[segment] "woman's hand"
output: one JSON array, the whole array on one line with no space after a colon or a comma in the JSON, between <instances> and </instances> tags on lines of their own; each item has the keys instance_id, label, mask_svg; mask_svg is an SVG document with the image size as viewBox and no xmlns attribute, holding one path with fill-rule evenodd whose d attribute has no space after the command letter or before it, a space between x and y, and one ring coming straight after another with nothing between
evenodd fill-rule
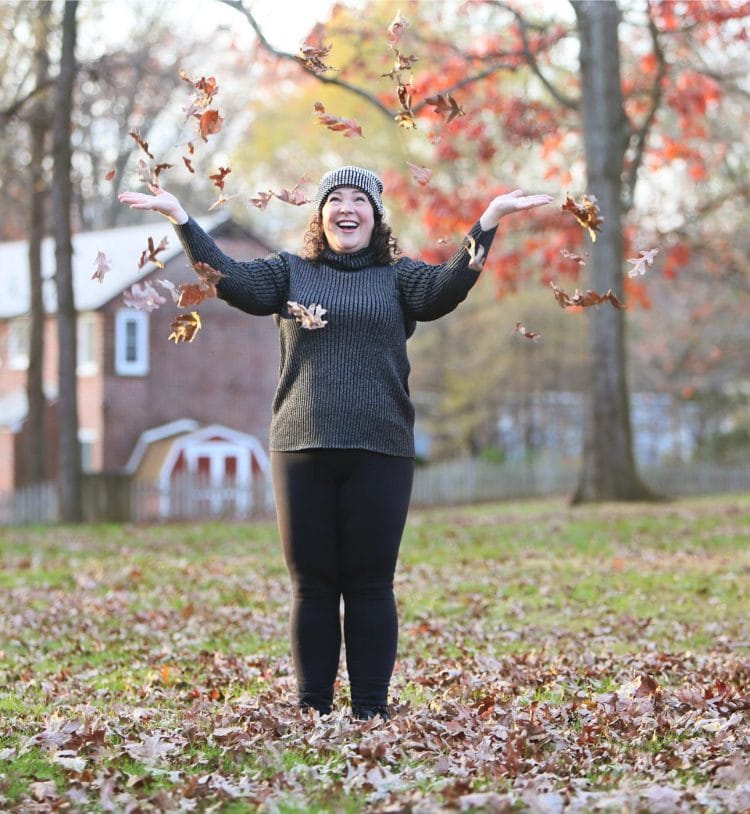
<instances>
[{"instance_id":1,"label":"woman's hand","mask_svg":"<svg viewBox=\"0 0 750 814\"><path fill-rule=\"evenodd\" d=\"M515 212L523 211L550 203L554 199L549 194L524 195L522 190L518 189L508 193L494 198L480 218L480 226L484 232L497 226L501 218L506 215Z\"/></svg>"},{"instance_id":2,"label":"woman's hand","mask_svg":"<svg viewBox=\"0 0 750 814\"><path fill-rule=\"evenodd\" d=\"M153 185L149 187L153 195L129 191L122 192L118 197L119 201L127 205L132 209L138 209L155 211L165 216L174 224L178 225L186 223L189 216L182 207L176 197L162 188Z\"/></svg>"}]
</instances>

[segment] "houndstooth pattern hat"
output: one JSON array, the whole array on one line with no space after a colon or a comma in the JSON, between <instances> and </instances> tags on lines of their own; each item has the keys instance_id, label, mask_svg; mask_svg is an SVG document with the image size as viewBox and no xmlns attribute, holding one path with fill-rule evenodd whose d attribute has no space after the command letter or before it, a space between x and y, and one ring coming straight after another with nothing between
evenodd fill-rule
<instances>
[{"instance_id":1,"label":"houndstooth pattern hat","mask_svg":"<svg viewBox=\"0 0 750 814\"><path fill-rule=\"evenodd\" d=\"M381 218L385 215L381 196L383 191L383 184L380 178L372 171L360 167L348 165L328 172L322 178L314 201L318 211L321 211L327 197L334 189L344 186L351 186L362 190L368 197L376 214Z\"/></svg>"}]
</instances>

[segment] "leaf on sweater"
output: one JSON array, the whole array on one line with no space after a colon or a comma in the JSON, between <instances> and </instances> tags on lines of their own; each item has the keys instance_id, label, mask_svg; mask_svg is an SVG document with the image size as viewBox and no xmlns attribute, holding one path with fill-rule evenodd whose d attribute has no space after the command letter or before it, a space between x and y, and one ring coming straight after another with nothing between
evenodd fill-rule
<instances>
[{"instance_id":1,"label":"leaf on sweater","mask_svg":"<svg viewBox=\"0 0 750 814\"><path fill-rule=\"evenodd\" d=\"M363 137L361 125L356 120L341 118L326 112L322 103L316 101L314 108L316 114L318 118L318 123L335 132L341 132L345 137L350 138L356 136Z\"/></svg>"},{"instance_id":2,"label":"leaf on sweater","mask_svg":"<svg viewBox=\"0 0 750 814\"><path fill-rule=\"evenodd\" d=\"M149 282L145 282L141 284L135 282L128 291L123 292L123 301L126 306L141 310L150 312L157 309L167 301L163 298Z\"/></svg>"},{"instance_id":3,"label":"leaf on sweater","mask_svg":"<svg viewBox=\"0 0 750 814\"><path fill-rule=\"evenodd\" d=\"M596 232L600 231L603 220L600 216L598 205L595 196L584 194L578 203L568 194L565 201L562 205L561 210L571 212L581 226L587 230L592 241L596 242Z\"/></svg>"},{"instance_id":4,"label":"leaf on sweater","mask_svg":"<svg viewBox=\"0 0 750 814\"><path fill-rule=\"evenodd\" d=\"M190 312L192 313L179 315L171 324L171 332L168 339L176 344L183 342L192 342L202 326L200 317L197 311Z\"/></svg>"},{"instance_id":5,"label":"leaf on sweater","mask_svg":"<svg viewBox=\"0 0 750 814\"><path fill-rule=\"evenodd\" d=\"M628 258L626 262L633 264L633 268L629 269L627 273L630 279L639 275L642 276L646 273L646 266L652 265L655 256L659 251L658 247L650 250L639 250L639 258Z\"/></svg>"},{"instance_id":6,"label":"leaf on sweater","mask_svg":"<svg viewBox=\"0 0 750 814\"><path fill-rule=\"evenodd\" d=\"M332 45L317 47L305 42L300 44L299 51L296 57L299 62L301 62L305 69L316 75L320 75L330 70L338 70L326 64L323 60L330 54Z\"/></svg>"},{"instance_id":7,"label":"leaf on sweater","mask_svg":"<svg viewBox=\"0 0 750 814\"><path fill-rule=\"evenodd\" d=\"M472 236L468 236L468 245L463 246L465 247L469 255L469 259L468 268L475 271L481 271L486 259L486 255L484 247L480 245L477 245L475 240Z\"/></svg>"},{"instance_id":8,"label":"leaf on sweater","mask_svg":"<svg viewBox=\"0 0 750 814\"><path fill-rule=\"evenodd\" d=\"M290 312L301 327L310 330L322 328L327 325L327 321L321 319L322 315L328 312L319 304L313 304L306 306L300 304L294 301L286 301Z\"/></svg>"},{"instance_id":9,"label":"leaf on sweater","mask_svg":"<svg viewBox=\"0 0 750 814\"><path fill-rule=\"evenodd\" d=\"M164 263L156 257L158 254L166 249L168 245L168 240L165 235L157 246L154 245L153 237L148 236L147 249L142 252L138 265L138 268L142 268L149 262L153 262L159 268L164 268Z\"/></svg>"},{"instance_id":10,"label":"leaf on sweater","mask_svg":"<svg viewBox=\"0 0 750 814\"><path fill-rule=\"evenodd\" d=\"M540 338L541 338L541 334L535 332L528 329L520 322L516 322L514 333L518 333L524 337L535 341Z\"/></svg>"},{"instance_id":11,"label":"leaf on sweater","mask_svg":"<svg viewBox=\"0 0 750 814\"><path fill-rule=\"evenodd\" d=\"M606 302L619 309L624 310L625 306L621 303L611 289L604 294L600 294L593 290L579 291L577 288L572 296L568 294L557 286L554 282L550 281L555 297L561 308L574 307L583 307L598 306Z\"/></svg>"},{"instance_id":12,"label":"leaf on sweater","mask_svg":"<svg viewBox=\"0 0 750 814\"><path fill-rule=\"evenodd\" d=\"M111 263L103 251L98 251L95 261L95 270L92 276L92 280L97 279L100 283L103 282L104 277L111 269Z\"/></svg>"}]
</instances>

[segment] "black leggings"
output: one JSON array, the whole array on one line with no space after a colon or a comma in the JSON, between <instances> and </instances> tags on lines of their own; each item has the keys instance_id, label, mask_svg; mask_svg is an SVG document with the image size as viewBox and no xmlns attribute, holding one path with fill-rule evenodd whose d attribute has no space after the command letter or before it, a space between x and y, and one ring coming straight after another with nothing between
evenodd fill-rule
<instances>
[{"instance_id":1,"label":"black leggings","mask_svg":"<svg viewBox=\"0 0 750 814\"><path fill-rule=\"evenodd\" d=\"M326 712L330 711L341 646L340 599L344 599L344 642L353 709L385 708L388 688L396 656L398 628L393 582L400 542L408 510L414 467L413 459L351 449L318 449L295 452L271 452L271 463L279 529L292 586L291 641L300 704Z\"/></svg>"}]
</instances>

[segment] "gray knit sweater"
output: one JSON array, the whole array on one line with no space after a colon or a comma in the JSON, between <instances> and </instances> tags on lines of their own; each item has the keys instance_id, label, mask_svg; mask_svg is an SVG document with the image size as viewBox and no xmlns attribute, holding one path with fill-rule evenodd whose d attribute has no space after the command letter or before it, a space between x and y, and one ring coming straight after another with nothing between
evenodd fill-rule
<instances>
[{"instance_id":1,"label":"gray knit sweater","mask_svg":"<svg viewBox=\"0 0 750 814\"><path fill-rule=\"evenodd\" d=\"M225 255L192 218L186 224L175 227L190 263L205 262L225 275L216 287L220 298L251 315L276 315L280 336L280 362L279 381L273 403L270 450L291 451L313 448L358 448L396 456L414 457L414 409L409 396L406 339L413 333L416 321L434 320L453 310L467 295L480 273L469 268L468 238L445 264L433 265L403 257L391 265L375 266L369 248L350 254L327 252L322 262L313 262L283 251L263 259L239 262ZM289 312L288 300L309 307L316 303L326 309L327 326L313 330L303 328ZM488 252L496 230L483 231L477 222L468 234Z\"/></svg>"}]
</instances>

